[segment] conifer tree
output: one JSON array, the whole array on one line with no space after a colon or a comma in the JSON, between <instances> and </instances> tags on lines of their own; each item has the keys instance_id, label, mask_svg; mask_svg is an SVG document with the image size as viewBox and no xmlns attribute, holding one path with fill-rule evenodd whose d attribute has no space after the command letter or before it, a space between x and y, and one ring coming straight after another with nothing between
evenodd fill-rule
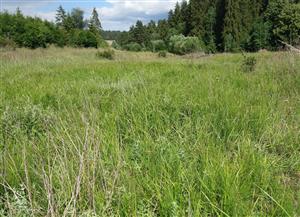
<instances>
[{"instance_id":1,"label":"conifer tree","mask_svg":"<svg viewBox=\"0 0 300 217\"><path fill-rule=\"evenodd\" d=\"M214 6L210 7L204 20L204 31L203 38L205 45L206 43L207 50L209 53L213 53L216 52L216 47L215 42L216 38L215 34L216 16L216 10Z\"/></svg>"},{"instance_id":2,"label":"conifer tree","mask_svg":"<svg viewBox=\"0 0 300 217\"><path fill-rule=\"evenodd\" d=\"M100 33L102 30L102 26L100 21L98 12L97 12L96 8L93 8L92 14L89 22L89 28L91 31Z\"/></svg>"},{"instance_id":3,"label":"conifer tree","mask_svg":"<svg viewBox=\"0 0 300 217\"><path fill-rule=\"evenodd\" d=\"M56 12L56 17L55 19L57 26L64 27L65 23L65 21L67 17L66 13L62 6L60 5Z\"/></svg>"}]
</instances>

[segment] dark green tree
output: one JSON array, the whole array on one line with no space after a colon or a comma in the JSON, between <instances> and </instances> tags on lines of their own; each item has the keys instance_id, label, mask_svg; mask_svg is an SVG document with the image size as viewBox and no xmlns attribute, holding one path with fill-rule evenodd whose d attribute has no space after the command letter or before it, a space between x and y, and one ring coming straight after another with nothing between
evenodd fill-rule
<instances>
[{"instance_id":1,"label":"dark green tree","mask_svg":"<svg viewBox=\"0 0 300 217\"><path fill-rule=\"evenodd\" d=\"M102 31L102 27L99 17L98 13L96 9L97 8L93 8L92 14L90 19L89 22L89 29L93 32L101 33L100 32Z\"/></svg>"},{"instance_id":2,"label":"dark green tree","mask_svg":"<svg viewBox=\"0 0 300 217\"><path fill-rule=\"evenodd\" d=\"M65 27L65 21L67 16L65 11L61 5L60 5L56 12L56 14L55 21L57 26L61 27Z\"/></svg>"},{"instance_id":3,"label":"dark green tree","mask_svg":"<svg viewBox=\"0 0 300 217\"><path fill-rule=\"evenodd\" d=\"M158 32L160 39L164 40L166 42L168 39L168 34L169 26L168 22L164 19L165 20L159 20L158 23L157 27L158 31Z\"/></svg>"},{"instance_id":4,"label":"dark green tree","mask_svg":"<svg viewBox=\"0 0 300 217\"><path fill-rule=\"evenodd\" d=\"M189 3L185 0L183 0L181 3L181 16L182 30L182 34L186 36L190 34L191 30L191 8Z\"/></svg>"},{"instance_id":5,"label":"dark green tree","mask_svg":"<svg viewBox=\"0 0 300 217\"><path fill-rule=\"evenodd\" d=\"M261 49L269 48L268 43L270 35L270 26L268 22L263 22L265 21L261 18L259 18L253 25L253 26L250 32L249 37L247 41L246 45L244 48L245 50L253 52L259 51Z\"/></svg>"},{"instance_id":6,"label":"dark green tree","mask_svg":"<svg viewBox=\"0 0 300 217\"><path fill-rule=\"evenodd\" d=\"M215 34L216 16L216 11L215 7L211 6L208 10L207 15L204 20L203 26L204 24L204 29L203 40L206 46L206 51L210 53L215 53L216 51L216 46L215 42L216 38Z\"/></svg>"},{"instance_id":7,"label":"dark green tree","mask_svg":"<svg viewBox=\"0 0 300 217\"><path fill-rule=\"evenodd\" d=\"M270 44L276 47L280 45L282 41L294 45L299 44L300 40L299 38L300 34L300 5L291 3L287 0L273 0L269 5L265 14L265 18L271 24L270 33L271 37L270 38Z\"/></svg>"},{"instance_id":8,"label":"dark green tree","mask_svg":"<svg viewBox=\"0 0 300 217\"><path fill-rule=\"evenodd\" d=\"M68 17L71 17L74 27L78 29L83 29L85 25L84 18L84 11L82 9L78 8L74 8L73 10L72 8L71 15Z\"/></svg>"},{"instance_id":9,"label":"dark green tree","mask_svg":"<svg viewBox=\"0 0 300 217\"><path fill-rule=\"evenodd\" d=\"M138 44L146 46L148 43L149 45L150 39L149 34L148 34L146 26L143 25L142 21L138 20L136 23L136 24L132 30L132 35L134 39L134 42L138 43Z\"/></svg>"}]
</instances>

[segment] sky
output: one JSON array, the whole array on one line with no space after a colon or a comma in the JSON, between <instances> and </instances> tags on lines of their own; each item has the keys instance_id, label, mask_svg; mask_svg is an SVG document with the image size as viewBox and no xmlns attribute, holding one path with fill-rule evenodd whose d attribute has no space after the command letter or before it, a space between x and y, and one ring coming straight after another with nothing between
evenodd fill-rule
<instances>
[{"instance_id":1,"label":"sky","mask_svg":"<svg viewBox=\"0 0 300 217\"><path fill-rule=\"evenodd\" d=\"M10 12L14 12L18 6L24 15L33 16L37 16L43 19L54 21L55 19L56 10L60 4L65 10L70 12L72 8L80 7L85 13L85 18L89 19L93 8L95 6L99 14L103 29L106 30L128 30L130 26L138 20L142 20L145 24L152 19L156 21L163 18L167 17L167 12L174 7L175 3L179 0L0 0L0 10L2 11L6 10Z\"/></svg>"}]
</instances>

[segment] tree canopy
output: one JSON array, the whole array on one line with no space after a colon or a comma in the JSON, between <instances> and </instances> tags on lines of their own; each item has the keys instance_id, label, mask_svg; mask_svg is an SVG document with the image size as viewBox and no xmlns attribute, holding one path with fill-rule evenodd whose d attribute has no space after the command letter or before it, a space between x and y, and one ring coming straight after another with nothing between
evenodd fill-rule
<instances>
[{"instance_id":1,"label":"tree canopy","mask_svg":"<svg viewBox=\"0 0 300 217\"><path fill-rule=\"evenodd\" d=\"M32 47L30 48L45 47L49 44L65 45L83 47L90 46L97 47L105 44L101 34L107 39L117 41L113 44L119 49L134 48L134 50L153 50L153 46L165 47L166 49L170 49L170 39L174 40L177 39L181 41L179 44L184 45L183 41L197 41L195 40L189 40L188 37L197 37L202 47L202 50L209 53L220 52L233 52L243 50L255 52L261 49L267 49L276 50L282 47L283 42L296 46L300 44L300 5L299 0L190 0L188 1L184 0L175 5L174 9L170 10L165 19L156 21L152 20L147 24L138 19L135 24L130 27L129 31L103 31L100 18L97 9L93 8L89 21L84 19L84 12L79 8L75 8L68 12L61 6L57 8L55 23L44 21L38 18L25 17L18 8L14 15L4 11L0 13L0 38L7 40L11 40L19 46ZM187 37L184 39L180 36Z\"/></svg>"}]
</instances>

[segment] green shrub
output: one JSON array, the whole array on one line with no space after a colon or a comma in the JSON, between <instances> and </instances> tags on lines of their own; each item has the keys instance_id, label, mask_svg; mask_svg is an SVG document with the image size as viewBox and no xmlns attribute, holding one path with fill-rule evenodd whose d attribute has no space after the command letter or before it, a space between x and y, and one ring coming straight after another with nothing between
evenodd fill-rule
<instances>
[{"instance_id":1,"label":"green shrub","mask_svg":"<svg viewBox=\"0 0 300 217\"><path fill-rule=\"evenodd\" d=\"M40 20L36 19L32 19L31 21L25 24L25 33L21 35L22 39L22 44L25 48L26 47L34 49L39 47L43 47L43 48L47 47L47 38L48 30L47 28Z\"/></svg>"},{"instance_id":2,"label":"green shrub","mask_svg":"<svg viewBox=\"0 0 300 217\"><path fill-rule=\"evenodd\" d=\"M95 34L90 31L79 30L75 30L70 33L70 44L74 46L75 47L85 47L85 48L89 47L93 47L97 48L98 46L98 40Z\"/></svg>"},{"instance_id":3,"label":"green shrub","mask_svg":"<svg viewBox=\"0 0 300 217\"><path fill-rule=\"evenodd\" d=\"M166 45L164 41L162 40L152 40L151 43L151 47L153 52L161 51L166 50Z\"/></svg>"},{"instance_id":4,"label":"green shrub","mask_svg":"<svg viewBox=\"0 0 300 217\"><path fill-rule=\"evenodd\" d=\"M124 49L128 51L133 51L137 52L142 50L142 46L140 44L133 42L134 43L130 43L123 46Z\"/></svg>"},{"instance_id":5,"label":"green shrub","mask_svg":"<svg viewBox=\"0 0 300 217\"><path fill-rule=\"evenodd\" d=\"M199 38L197 37L186 37L182 35L175 35L170 38L169 46L169 50L172 54L173 53L181 55L189 53L197 52L202 50L202 44Z\"/></svg>"},{"instance_id":6,"label":"green shrub","mask_svg":"<svg viewBox=\"0 0 300 217\"><path fill-rule=\"evenodd\" d=\"M6 38L4 38L0 36L0 48L6 50L15 50L17 46L15 42L13 40Z\"/></svg>"},{"instance_id":7,"label":"green shrub","mask_svg":"<svg viewBox=\"0 0 300 217\"><path fill-rule=\"evenodd\" d=\"M123 48L115 41L114 40L111 46L115 49L120 50Z\"/></svg>"},{"instance_id":8,"label":"green shrub","mask_svg":"<svg viewBox=\"0 0 300 217\"><path fill-rule=\"evenodd\" d=\"M108 48L109 46L110 45L106 42L108 41L105 41L99 34L97 37L96 35L97 41L97 47L100 48Z\"/></svg>"},{"instance_id":9,"label":"green shrub","mask_svg":"<svg viewBox=\"0 0 300 217\"><path fill-rule=\"evenodd\" d=\"M167 57L167 52L165 51L161 51L158 53L158 57L162 57L163 58Z\"/></svg>"},{"instance_id":10,"label":"green shrub","mask_svg":"<svg viewBox=\"0 0 300 217\"><path fill-rule=\"evenodd\" d=\"M101 51L97 51L96 56L97 57L102 59L106 59L113 60L115 55L115 54L114 50L110 49L106 49L108 50Z\"/></svg>"},{"instance_id":11,"label":"green shrub","mask_svg":"<svg viewBox=\"0 0 300 217\"><path fill-rule=\"evenodd\" d=\"M247 72L251 72L255 70L255 68L257 61L255 57L244 57L241 67L242 69L242 71Z\"/></svg>"}]
</instances>

